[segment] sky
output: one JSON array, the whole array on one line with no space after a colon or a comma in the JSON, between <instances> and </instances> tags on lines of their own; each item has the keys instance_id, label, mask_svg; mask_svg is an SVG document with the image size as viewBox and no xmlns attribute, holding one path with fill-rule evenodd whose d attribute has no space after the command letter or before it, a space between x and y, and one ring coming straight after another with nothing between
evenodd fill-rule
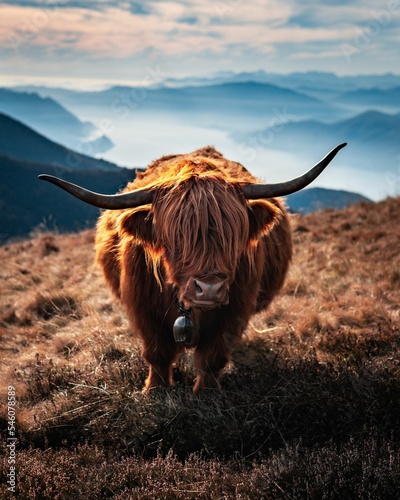
<instances>
[{"instance_id":1,"label":"sky","mask_svg":"<svg viewBox=\"0 0 400 500\"><path fill-rule=\"evenodd\" d=\"M339 75L400 73L400 0L324 0L319 2L303 1L254 0L168 1L146 0L7 0L0 2L0 78L5 86L20 83L47 83L67 86L100 88L110 83L144 84L158 83L164 79L214 74L224 70L237 72L263 70L274 73L289 73L295 71L332 71Z\"/></svg>"}]
</instances>

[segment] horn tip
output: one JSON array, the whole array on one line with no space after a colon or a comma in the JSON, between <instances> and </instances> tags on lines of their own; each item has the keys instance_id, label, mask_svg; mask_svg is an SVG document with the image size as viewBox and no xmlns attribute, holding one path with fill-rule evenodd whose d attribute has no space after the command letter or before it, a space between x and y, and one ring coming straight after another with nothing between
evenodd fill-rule
<instances>
[{"instance_id":1,"label":"horn tip","mask_svg":"<svg viewBox=\"0 0 400 500\"><path fill-rule=\"evenodd\" d=\"M39 180L43 180L54 184L58 184L63 181L62 180L54 176L47 174L39 174L38 177Z\"/></svg>"}]
</instances>

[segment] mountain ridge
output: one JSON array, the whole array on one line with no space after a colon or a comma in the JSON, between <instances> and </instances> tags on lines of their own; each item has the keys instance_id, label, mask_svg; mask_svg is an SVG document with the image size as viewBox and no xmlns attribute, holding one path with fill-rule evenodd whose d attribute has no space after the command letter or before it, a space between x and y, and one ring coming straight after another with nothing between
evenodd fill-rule
<instances>
[{"instance_id":1,"label":"mountain ridge","mask_svg":"<svg viewBox=\"0 0 400 500\"><path fill-rule=\"evenodd\" d=\"M204 86L198 86L174 87L162 86L143 88L143 87L119 85L102 90L78 92L46 89L42 89L41 95L57 96L60 102L76 112L93 107L111 109L116 116L144 110L149 111L182 113L186 116L194 113L198 116L204 118L212 125L218 125L222 123L227 127L236 125L232 117L240 118L241 116L259 120L268 116L274 116L277 110L287 109L287 113L300 118L305 116L318 117L329 115L333 117L343 114L339 108L312 96L300 92L296 90L272 84L248 81L244 82L225 82Z\"/></svg>"},{"instance_id":2,"label":"mountain ridge","mask_svg":"<svg viewBox=\"0 0 400 500\"><path fill-rule=\"evenodd\" d=\"M49 96L41 96L37 93L33 92L16 92L12 90L4 88L0 88L0 112L8 115L30 127L51 140L62 144L66 147L83 152L91 151L93 154L105 152L111 148L113 144L109 138L103 134L89 121L82 121L73 114L57 101Z\"/></svg>"},{"instance_id":3,"label":"mountain ridge","mask_svg":"<svg viewBox=\"0 0 400 500\"><path fill-rule=\"evenodd\" d=\"M311 156L322 147L329 149L335 143L348 142L352 155L351 163L355 167L370 170L376 169L376 162L382 159L382 150L386 155L385 168L390 172L397 172L398 158L400 154L400 113L389 114L376 110L369 110L348 118L331 123L324 123L318 120L310 120L288 121L282 125L279 133L271 134L269 129L255 130L249 133L233 133L232 137L237 141L248 142L258 140L258 147L275 148L281 150L287 149L289 145L299 151L306 152ZM272 138L269 142L263 145L262 139L264 135ZM317 143L314 138L318 138Z\"/></svg>"},{"instance_id":4,"label":"mountain ridge","mask_svg":"<svg viewBox=\"0 0 400 500\"><path fill-rule=\"evenodd\" d=\"M287 196L286 202L291 212L306 214L320 210L327 209L343 209L351 205L362 203L371 203L370 199L360 194L344 190L338 190L316 187L311 187L292 194Z\"/></svg>"},{"instance_id":5,"label":"mountain ridge","mask_svg":"<svg viewBox=\"0 0 400 500\"><path fill-rule=\"evenodd\" d=\"M339 96L340 101L350 105L365 106L373 107L376 106L380 106L392 109L393 108L400 109L400 85L387 89L382 89L376 87L347 92Z\"/></svg>"},{"instance_id":6,"label":"mountain ridge","mask_svg":"<svg viewBox=\"0 0 400 500\"><path fill-rule=\"evenodd\" d=\"M53 141L47 138L30 127L8 115L0 113L0 154L14 158L29 161L54 164L62 168L72 168L106 170L112 169L113 170L121 168L111 162L90 157L72 150Z\"/></svg>"}]
</instances>

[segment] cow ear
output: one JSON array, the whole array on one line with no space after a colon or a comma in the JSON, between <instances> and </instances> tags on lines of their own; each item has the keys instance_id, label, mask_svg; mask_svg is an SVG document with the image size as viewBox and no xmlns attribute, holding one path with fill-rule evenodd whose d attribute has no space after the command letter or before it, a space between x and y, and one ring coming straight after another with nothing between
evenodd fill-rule
<instances>
[{"instance_id":1,"label":"cow ear","mask_svg":"<svg viewBox=\"0 0 400 500\"><path fill-rule=\"evenodd\" d=\"M268 233L272 228L280 219L283 216L280 207L267 200L248 200L249 226L249 234L250 240L257 240Z\"/></svg>"},{"instance_id":2,"label":"cow ear","mask_svg":"<svg viewBox=\"0 0 400 500\"><path fill-rule=\"evenodd\" d=\"M153 241L153 213L151 205L145 205L134 209L124 210L119 219L118 223L119 229L122 234L127 234L134 237L136 239L145 244L151 244Z\"/></svg>"}]
</instances>

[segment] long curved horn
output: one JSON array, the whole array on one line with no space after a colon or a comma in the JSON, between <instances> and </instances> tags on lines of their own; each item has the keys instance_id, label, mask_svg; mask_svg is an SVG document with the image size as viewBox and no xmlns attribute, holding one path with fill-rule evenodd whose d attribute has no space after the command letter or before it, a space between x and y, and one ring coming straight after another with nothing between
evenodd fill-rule
<instances>
[{"instance_id":1,"label":"long curved horn","mask_svg":"<svg viewBox=\"0 0 400 500\"><path fill-rule=\"evenodd\" d=\"M53 176L45 174L41 174L37 178L50 182L63 189L77 198L91 205L105 209L115 209L133 208L151 203L155 194L146 189L133 191L112 195L106 195L93 192L74 184Z\"/></svg>"},{"instance_id":2,"label":"long curved horn","mask_svg":"<svg viewBox=\"0 0 400 500\"><path fill-rule=\"evenodd\" d=\"M318 163L307 172L301 176L285 182L274 184L251 184L243 186L243 192L246 199L256 199L269 198L288 195L302 189L308 185L319 176L322 171L326 168L336 155L338 151L347 145L347 143L342 143L335 148L330 152Z\"/></svg>"}]
</instances>

